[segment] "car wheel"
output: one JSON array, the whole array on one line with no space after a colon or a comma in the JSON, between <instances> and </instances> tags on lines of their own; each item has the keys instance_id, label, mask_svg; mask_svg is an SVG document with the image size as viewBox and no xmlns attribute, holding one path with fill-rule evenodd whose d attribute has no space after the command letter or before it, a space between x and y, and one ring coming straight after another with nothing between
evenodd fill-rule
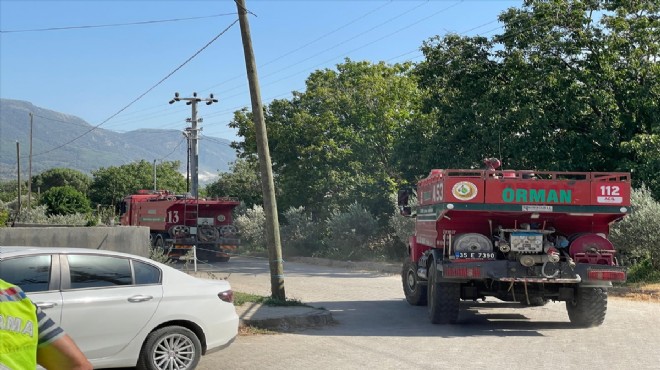
<instances>
[{"instance_id":1,"label":"car wheel","mask_svg":"<svg viewBox=\"0 0 660 370\"><path fill-rule=\"evenodd\" d=\"M201 357L201 345L200 341L192 331L186 328L178 326L170 326L156 330L149 334L142 348L137 366L138 370L194 369L197 365Z\"/></svg>"}]
</instances>

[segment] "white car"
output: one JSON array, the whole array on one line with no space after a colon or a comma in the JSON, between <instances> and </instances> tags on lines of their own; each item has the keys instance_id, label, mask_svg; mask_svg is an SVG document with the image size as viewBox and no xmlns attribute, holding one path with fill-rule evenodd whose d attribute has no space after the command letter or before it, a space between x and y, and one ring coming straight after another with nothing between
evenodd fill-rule
<instances>
[{"instance_id":1,"label":"white car","mask_svg":"<svg viewBox=\"0 0 660 370\"><path fill-rule=\"evenodd\" d=\"M131 367L154 370L167 369L194 369L202 355L228 346L237 335L239 318L233 305L233 295L229 282L222 280L208 280L196 278L150 259L123 253L80 248L12 247L0 247L0 278L21 287L33 301L71 336L96 368Z\"/></svg>"}]
</instances>

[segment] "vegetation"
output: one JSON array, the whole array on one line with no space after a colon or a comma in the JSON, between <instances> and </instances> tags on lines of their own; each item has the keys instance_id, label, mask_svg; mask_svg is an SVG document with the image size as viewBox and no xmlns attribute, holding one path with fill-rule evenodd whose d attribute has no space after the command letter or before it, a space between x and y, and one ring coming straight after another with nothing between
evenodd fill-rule
<instances>
[{"instance_id":1,"label":"vegetation","mask_svg":"<svg viewBox=\"0 0 660 370\"><path fill-rule=\"evenodd\" d=\"M92 202L96 204L109 205L113 206L119 203L124 196L134 193L142 189L153 189L155 185L159 190L162 189L181 193L185 191L186 187L185 177L176 170L180 167L179 161L166 161L156 165L157 184L154 184L154 168L153 164L143 159L142 161L130 163L125 165L102 168L93 172L93 179L89 191L89 195Z\"/></svg>"},{"instance_id":2,"label":"vegetation","mask_svg":"<svg viewBox=\"0 0 660 370\"><path fill-rule=\"evenodd\" d=\"M235 197L239 199L249 208L263 203L261 183L257 159L255 156L243 159L238 159L230 168L232 172L223 173L219 174L219 179L206 187L207 196L212 197Z\"/></svg>"},{"instance_id":3,"label":"vegetation","mask_svg":"<svg viewBox=\"0 0 660 370\"><path fill-rule=\"evenodd\" d=\"M32 178L32 191L36 193L44 193L52 188L57 187L70 186L86 196L92 180L90 177L83 173L72 169L62 168L54 168L45 171L37 175Z\"/></svg>"},{"instance_id":4,"label":"vegetation","mask_svg":"<svg viewBox=\"0 0 660 370\"><path fill-rule=\"evenodd\" d=\"M300 301L295 299L290 299L282 300L275 298L262 296L253 294L238 292L234 292L234 306L241 306L247 303L253 303L262 304L270 306L307 306Z\"/></svg>"},{"instance_id":5,"label":"vegetation","mask_svg":"<svg viewBox=\"0 0 660 370\"><path fill-rule=\"evenodd\" d=\"M87 197L81 192L70 186L60 186L56 187L52 187L40 197L40 204L47 206L47 215L68 215L80 213L88 213L90 210L90 203Z\"/></svg>"},{"instance_id":6,"label":"vegetation","mask_svg":"<svg viewBox=\"0 0 660 370\"><path fill-rule=\"evenodd\" d=\"M633 207L633 212L628 216L611 228L610 238L617 247L623 258L625 263L631 265L638 263L646 265L658 272L658 277L660 277L660 229L658 226L658 220L660 220L660 203L653 198L648 188L644 186L642 188L633 190L631 196L631 200Z\"/></svg>"}]
</instances>

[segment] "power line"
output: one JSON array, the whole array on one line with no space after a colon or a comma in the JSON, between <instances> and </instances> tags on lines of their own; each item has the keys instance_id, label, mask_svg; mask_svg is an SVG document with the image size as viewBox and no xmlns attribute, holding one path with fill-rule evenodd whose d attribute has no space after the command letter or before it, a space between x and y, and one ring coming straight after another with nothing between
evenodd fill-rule
<instances>
[{"instance_id":1,"label":"power line","mask_svg":"<svg viewBox=\"0 0 660 370\"><path fill-rule=\"evenodd\" d=\"M93 127L84 133L65 143L52 149L35 155L41 155L46 154L63 147L77 140L98 128L122 112L138 101L162 83L183 67L203 51L238 22L238 18L226 28L184 62L150 88L121 109L97 125Z\"/></svg>"},{"instance_id":2,"label":"power line","mask_svg":"<svg viewBox=\"0 0 660 370\"><path fill-rule=\"evenodd\" d=\"M180 18L160 20L140 21L136 22L93 25L71 26L44 28L28 29L16 30L0 30L0 33L14 33L37 32L57 31L64 30L82 29L101 28L116 27L151 24L171 22L175 22L193 20L212 18L231 15L235 15L238 13L226 13L224 14L219 14L207 16L201 16L185 18Z\"/></svg>"},{"instance_id":3,"label":"power line","mask_svg":"<svg viewBox=\"0 0 660 370\"><path fill-rule=\"evenodd\" d=\"M185 137L180 140L180 141L171 152L164 156L159 159L158 160L162 162L163 161L168 157L174 153L179 148L186 138Z\"/></svg>"},{"instance_id":4,"label":"power line","mask_svg":"<svg viewBox=\"0 0 660 370\"><path fill-rule=\"evenodd\" d=\"M317 64L312 67L286 76L274 81L265 84L262 86L268 86L287 79L302 73L304 73L342 57L349 53L359 50L400 32L448 10L466 1L462 0L451 5L409 24L375 40L367 43ZM323 54L338 47L346 44L346 42L351 41L363 35L391 22L392 21L399 18L404 15L413 11L425 4L421 4L412 8L407 11L389 19L357 35L344 40L331 47L327 48L322 51L295 63L290 64L272 73L263 75L264 80L265 79L301 64L313 58ZM226 92L233 91L243 87L243 84L224 90ZM229 99L241 95L240 93L226 97L225 99Z\"/></svg>"},{"instance_id":5,"label":"power line","mask_svg":"<svg viewBox=\"0 0 660 370\"><path fill-rule=\"evenodd\" d=\"M392 0L387 3L383 5L377 7L364 13L350 21L335 29L322 35L311 41L306 43L301 46L294 49L270 60L265 63L259 66L264 67L295 53L325 38L330 35L335 33L347 27L348 26L358 22L364 20L364 18L391 4L393 0ZM242 75L238 75L234 77L209 87L200 91L207 91L231 81L245 77ZM412 10L416 9L420 6L415 6ZM402 13L405 14L411 11L411 10Z\"/></svg>"}]
</instances>

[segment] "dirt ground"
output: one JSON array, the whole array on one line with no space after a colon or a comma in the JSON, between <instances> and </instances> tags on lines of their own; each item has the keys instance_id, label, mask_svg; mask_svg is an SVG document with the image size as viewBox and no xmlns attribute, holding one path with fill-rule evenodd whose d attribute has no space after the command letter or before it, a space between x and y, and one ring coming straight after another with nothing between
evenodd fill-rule
<instances>
[{"instance_id":1,"label":"dirt ground","mask_svg":"<svg viewBox=\"0 0 660 370\"><path fill-rule=\"evenodd\" d=\"M638 301L645 301L657 303L660 303L660 283L656 283L654 284L632 284L628 286L616 286L612 288L608 292L610 296L623 298Z\"/></svg>"}]
</instances>

